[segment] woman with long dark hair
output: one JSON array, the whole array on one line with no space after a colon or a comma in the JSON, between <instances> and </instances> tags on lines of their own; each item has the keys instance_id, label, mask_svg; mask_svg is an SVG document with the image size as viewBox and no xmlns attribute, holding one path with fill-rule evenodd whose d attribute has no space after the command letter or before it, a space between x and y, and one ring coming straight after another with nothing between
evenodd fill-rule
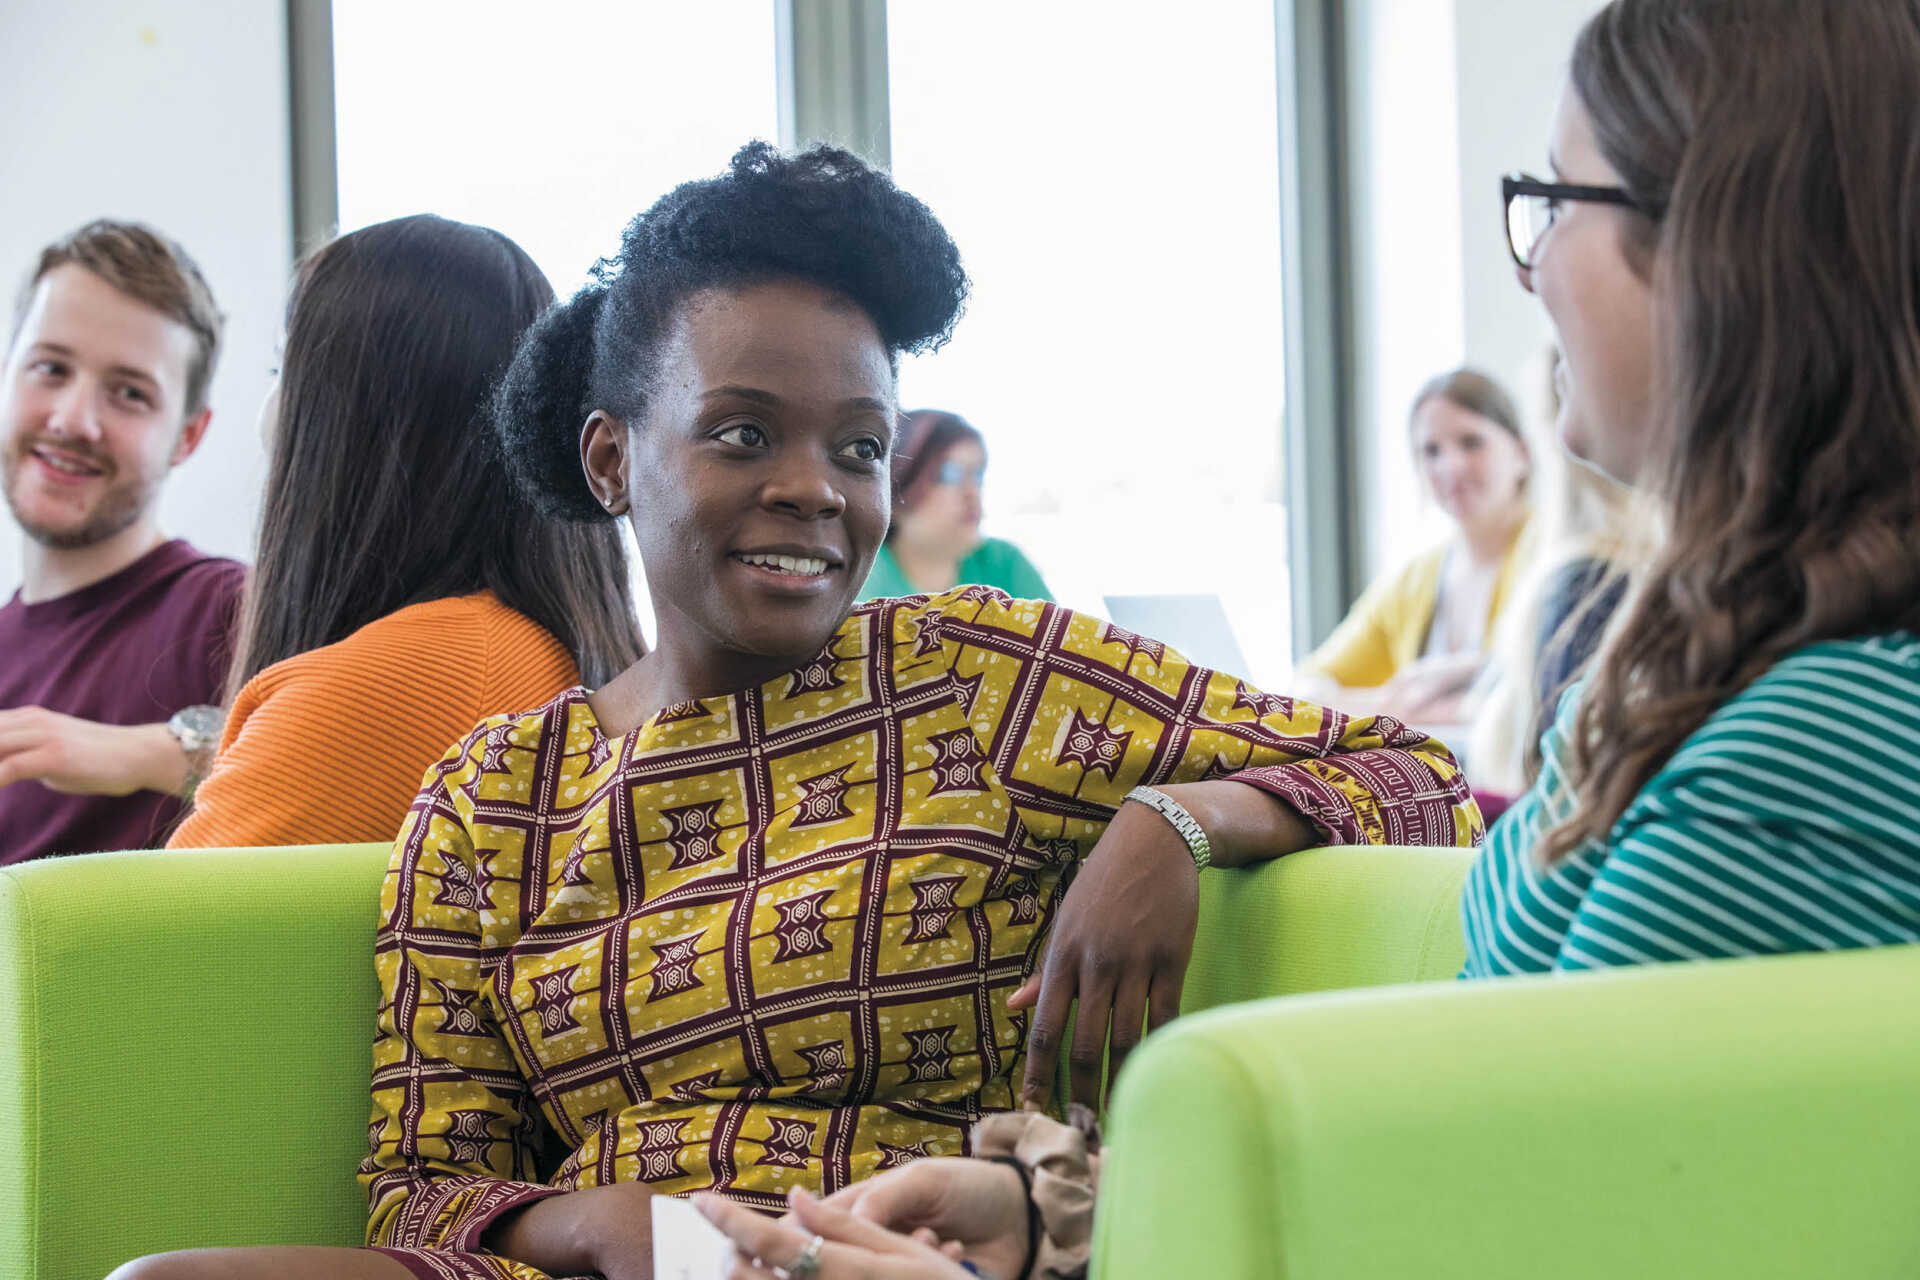
<instances>
[{"instance_id":1,"label":"woman with long dark hair","mask_svg":"<svg viewBox=\"0 0 1920 1280\"><path fill-rule=\"evenodd\" d=\"M487 399L522 334L554 300L550 285L525 252L497 231L419 214L341 236L301 264L289 304L281 381L265 412L272 454L255 561L244 603L230 686L236 692L220 752L172 846L240 846L387 840L396 832L426 768L479 718L538 705L580 679L598 684L632 663L643 651L632 612L624 553L616 530L542 518L513 485L487 416Z\"/></svg>"}]
</instances>

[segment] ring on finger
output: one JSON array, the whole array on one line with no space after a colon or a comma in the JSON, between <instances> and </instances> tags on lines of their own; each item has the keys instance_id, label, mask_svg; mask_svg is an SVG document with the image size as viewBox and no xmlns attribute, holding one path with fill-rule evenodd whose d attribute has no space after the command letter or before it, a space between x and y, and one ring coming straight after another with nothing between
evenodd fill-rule
<instances>
[{"instance_id":1,"label":"ring on finger","mask_svg":"<svg viewBox=\"0 0 1920 1280\"><path fill-rule=\"evenodd\" d=\"M820 1254L824 1244L823 1238L816 1233L801 1249L794 1259L784 1267L772 1268L776 1280L807 1280L818 1273L820 1265Z\"/></svg>"}]
</instances>

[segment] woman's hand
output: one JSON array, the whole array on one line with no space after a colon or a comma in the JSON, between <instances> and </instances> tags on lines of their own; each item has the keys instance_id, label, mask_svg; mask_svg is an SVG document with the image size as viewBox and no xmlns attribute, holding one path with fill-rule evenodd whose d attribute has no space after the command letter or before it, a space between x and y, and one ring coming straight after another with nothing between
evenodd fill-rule
<instances>
[{"instance_id":1,"label":"woman's hand","mask_svg":"<svg viewBox=\"0 0 1920 1280\"><path fill-rule=\"evenodd\" d=\"M1474 652L1424 657L1406 667L1381 689L1375 701L1386 713L1409 723L1426 725L1450 723L1461 716L1468 690L1485 665L1484 656Z\"/></svg>"},{"instance_id":2,"label":"woman's hand","mask_svg":"<svg viewBox=\"0 0 1920 1280\"><path fill-rule=\"evenodd\" d=\"M1017 1172L999 1161L955 1157L918 1160L842 1189L823 1202L896 1232L929 1231L942 1242L959 1245L962 1258L996 1277L1017 1278L1027 1262L1029 1208L1024 1185Z\"/></svg>"},{"instance_id":3,"label":"woman's hand","mask_svg":"<svg viewBox=\"0 0 1920 1280\"><path fill-rule=\"evenodd\" d=\"M738 1256L730 1274L731 1280L780 1280L775 1269L785 1270L801 1257L814 1237L821 1237L816 1269L810 1273L817 1280L973 1280L973 1275L953 1260L958 1246L943 1250L929 1230L907 1236L854 1216L843 1207L824 1203L798 1189L788 1197L792 1212L779 1222L716 1196L704 1195L695 1198L696 1207L735 1244ZM1010 1273L994 1273L994 1280L1018 1280Z\"/></svg>"},{"instance_id":4,"label":"woman's hand","mask_svg":"<svg viewBox=\"0 0 1920 1280\"><path fill-rule=\"evenodd\" d=\"M1141 804L1122 804L1082 865L1057 914L1041 969L1008 999L1011 1009L1034 1007L1022 1099L1028 1108L1044 1108L1051 1096L1060 1041L1073 1000L1079 999L1069 1063L1071 1099L1098 1109L1103 1054L1113 1079L1148 1027L1157 1028L1176 1016L1198 921L1197 868L1185 841L1159 813Z\"/></svg>"},{"instance_id":5,"label":"woman's hand","mask_svg":"<svg viewBox=\"0 0 1920 1280\"><path fill-rule=\"evenodd\" d=\"M125 726L92 722L35 706L0 711L0 787L27 780L38 781L52 790L75 794L125 796L144 789L179 795L187 779L186 753L164 724Z\"/></svg>"}]
</instances>

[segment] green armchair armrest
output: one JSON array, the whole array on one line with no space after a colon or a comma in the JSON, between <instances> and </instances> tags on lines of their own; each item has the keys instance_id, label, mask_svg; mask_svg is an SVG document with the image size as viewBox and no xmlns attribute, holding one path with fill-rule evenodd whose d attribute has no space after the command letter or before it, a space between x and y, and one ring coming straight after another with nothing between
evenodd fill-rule
<instances>
[{"instance_id":1,"label":"green armchair armrest","mask_svg":"<svg viewBox=\"0 0 1920 1280\"><path fill-rule=\"evenodd\" d=\"M1326 1280L1357 1277L1589 1280L1920 1276L1920 946L1279 998L1185 1018L1145 1042L1117 1083L1096 1229L1095 1276L1107 1280L1193 1275L1215 1280Z\"/></svg>"},{"instance_id":2,"label":"green armchair armrest","mask_svg":"<svg viewBox=\"0 0 1920 1280\"><path fill-rule=\"evenodd\" d=\"M367 1209L353 1172L365 1151L371 1042L377 997L372 951L388 845L327 848L108 854L23 864L0 872L0 1273L25 1280L96 1280L130 1257L167 1249L215 1244L294 1243L353 1245L363 1238Z\"/></svg>"}]
</instances>

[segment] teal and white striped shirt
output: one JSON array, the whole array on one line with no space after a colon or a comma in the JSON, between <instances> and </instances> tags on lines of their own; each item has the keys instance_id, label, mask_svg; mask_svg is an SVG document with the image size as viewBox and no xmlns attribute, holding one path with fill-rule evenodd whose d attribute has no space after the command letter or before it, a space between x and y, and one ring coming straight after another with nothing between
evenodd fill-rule
<instances>
[{"instance_id":1,"label":"teal and white striped shirt","mask_svg":"<svg viewBox=\"0 0 1920 1280\"><path fill-rule=\"evenodd\" d=\"M1714 713L1637 796L1603 841L1590 841L1544 872L1534 853L1543 834L1571 811L1574 797L1560 768L1579 690L1569 693L1543 743L1544 764L1538 782L1494 827L1468 879L1463 904L1467 977L1920 942L1920 638L1901 632L1855 640L1824 642L1794 652Z\"/></svg>"}]
</instances>

